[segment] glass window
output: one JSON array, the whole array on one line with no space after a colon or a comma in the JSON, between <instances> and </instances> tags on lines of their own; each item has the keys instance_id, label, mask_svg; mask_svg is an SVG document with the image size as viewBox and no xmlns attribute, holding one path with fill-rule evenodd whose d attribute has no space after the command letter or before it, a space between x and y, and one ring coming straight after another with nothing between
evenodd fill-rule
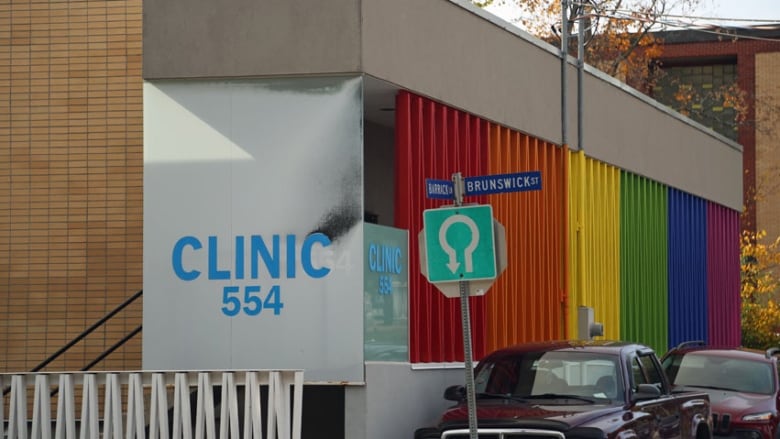
<instances>
[{"instance_id":1,"label":"glass window","mask_svg":"<svg viewBox=\"0 0 780 439\"><path fill-rule=\"evenodd\" d=\"M673 385L711 389L717 389L760 394L774 394L774 388L773 372L770 364L759 361L754 361L716 356L697 352L683 355L675 355L665 361L665 368Z\"/></svg>"},{"instance_id":2,"label":"glass window","mask_svg":"<svg viewBox=\"0 0 780 439\"><path fill-rule=\"evenodd\" d=\"M404 362L408 360L408 231L399 229L366 223L364 227L364 361L393 361Z\"/></svg>"},{"instance_id":3,"label":"glass window","mask_svg":"<svg viewBox=\"0 0 780 439\"><path fill-rule=\"evenodd\" d=\"M735 64L712 64L704 66L678 66L662 67L662 74L651 94L654 99L688 116L698 122L731 139L736 140L738 132L736 113L733 108L729 107L723 96L731 93L726 90L737 82Z\"/></svg>"},{"instance_id":4,"label":"glass window","mask_svg":"<svg viewBox=\"0 0 780 439\"><path fill-rule=\"evenodd\" d=\"M481 361L476 371L475 386L477 393L511 395L520 397L553 394L574 395L597 399L623 400L622 382L619 378L619 371L617 365L617 357L612 355L581 352L552 351L548 352L520 353L497 358L493 360L488 359Z\"/></svg>"},{"instance_id":5,"label":"glass window","mask_svg":"<svg viewBox=\"0 0 780 439\"><path fill-rule=\"evenodd\" d=\"M635 389L640 384L651 384L656 385L659 389L663 389L663 380L659 369L653 359L650 355L638 355L632 362L632 366L633 384Z\"/></svg>"}]
</instances>

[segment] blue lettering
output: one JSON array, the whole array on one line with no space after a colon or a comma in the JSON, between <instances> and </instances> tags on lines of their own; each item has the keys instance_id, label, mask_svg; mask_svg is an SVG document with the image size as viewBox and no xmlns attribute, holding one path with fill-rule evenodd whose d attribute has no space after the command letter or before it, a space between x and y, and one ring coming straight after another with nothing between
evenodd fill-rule
<instances>
[{"instance_id":1,"label":"blue lettering","mask_svg":"<svg viewBox=\"0 0 780 439\"><path fill-rule=\"evenodd\" d=\"M301 262L304 270L311 278L321 278L329 274L330 268L325 267L317 268L313 267L312 262L312 248L315 243L319 243L324 247L328 247L331 243L330 239L325 235L321 233L315 233L308 236L304 241L301 252Z\"/></svg>"},{"instance_id":2,"label":"blue lettering","mask_svg":"<svg viewBox=\"0 0 780 439\"><path fill-rule=\"evenodd\" d=\"M211 280L225 280L230 279L230 270L218 270L218 253L217 236L208 236L208 263L209 273L208 278Z\"/></svg>"},{"instance_id":3,"label":"blue lettering","mask_svg":"<svg viewBox=\"0 0 780 439\"><path fill-rule=\"evenodd\" d=\"M368 253L369 261L369 267L370 271L374 272L378 271L377 266L377 246L373 243L369 245L369 255Z\"/></svg>"},{"instance_id":4,"label":"blue lettering","mask_svg":"<svg viewBox=\"0 0 780 439\"><path fill-rule=\"evenodd\" d=\"M286 239L287 245L287 278L291 279L295 278L296 274L295 255L295 235L287 235Z\"/></svg>"},{"instance_id":5,"label":"blue lettering","mask_svg":"<svg viewBox=\"0 0 780 439\"><path fill-rule=\"evenodd\" d=\"M382 269L383 272L388 273L394 271L392 267L393 261L392 252L394 248L383 246Z\"/></svg>"},{"instance_id":6,"label":"blue lettering","mask_svg":"<svg viewBox=\"0 0 780 439\"><path fill-rule=\"evenodd\" d=\"M174 272L179 278L185 281L191 281L197 279L200 274L199 270L186 271L183 266L182 255L184 247L189 246L193 248L193 250L198 250L202 248L202 244L197 238L190 236L186 236L179 239L174 246L172 254L172 264Z\"/></svg>"},{"instance_id":7,"label":"blue lettering","mask_svg":"<svg viewBox=\"0 0 780 439\"><path fill-rule=\"evenodd\" d=\"M400 274L402 271L402 253L400 247L377 245L373 243L369 245L368 254L369 270L373 272L386 273L391 273Z\"/></svg>"},{"instance_id":8,"label":"blue lettering","mask_svg":"<svg viewBox=\"0 0 780 439\"><path fill-rule=\"evenodd\" d=\"M235 279L244 279L244 247L244 236L237 236L235 242Z\"/></svg>"},{"instance_id":9,"label":"blue lettering","mask_svg":"<svg viewBox=\"0 0 780 439\"><path fill-rule=\"evenodd\" d=\"M271 277L278 280L280 274L279 254L280 246L280 242L279 235L273 235L272 241L273 249L273 256L269 251L261 235L251 235L251 273L252 279L257 279L259 275L259 266L258 253L263 261Z\"/></svg>"},{"instance_id":10,"label":"blue lettering","mask_svg":"<svg viewBox=\"0 0 780 439\"><path fill-rule=\"evenodd\" d=\"M248 278L257 279L261 277L263 266L271 278L278 279L282 276L281 270L282 258L284 259L286 277L293 280L297 275L298 257L305 274L313 278L321 278L329 274L332 268L327 265L317 266L313 254L315 245L326 247L332 243L325 234L315 233L304 238L299 255L296 249L297 235L291 234L285 236L286 253L282 255L281 235L272 235L270 244L261 235L241 236L234 236L234 247L231 251L234 259L230 268L224 268L225 261L220 262L220 258L228 256L227 252L219 253L219 236L208 236L206 254L198 252L204 247L201 240L193 236L185 236L176 241L171 252L171 264L174 274L183 281L193 281L200 277L201 271L195 268L185 267L184 254L188 247L197 255L206 256L208 280L240 280ZM372 270L378 270L388 272L401 270L392 262L399 257L392 254L391 249L372 244L371 257Z\"/></svg>"}]
</instances>

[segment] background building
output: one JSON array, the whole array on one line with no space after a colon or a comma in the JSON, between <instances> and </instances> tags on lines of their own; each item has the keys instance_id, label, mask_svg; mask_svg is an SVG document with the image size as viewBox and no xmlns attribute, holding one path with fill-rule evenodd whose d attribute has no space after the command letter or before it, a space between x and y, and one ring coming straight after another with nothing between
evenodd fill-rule
<instances>
[{"instance_id":1,"label":"background building","mask_svg":"<svg viewBox=\"0 0 780 439\"><path fill-rule=\"evenodd\" d=\"M653 97L675 108L680 108L680 103L674 95L680 91L680 86L688 86L692 97L683 109L691 118L740 143L744 149L744 169L745 213L742 218L742 229L765 230L770 238L780 237L780 190L780 155L777 144L780 110L780 93L776 79L777 70L780 62L780 25L762 25L748 28L718 28L664 32L658 34L663 42L663 53L660 66L664 74L660 83L650 92ZM717 91L728 90L731 85L736 85L744 94L745 109L742 120L738 120L732 103Z\"/></svg>"}]
</instances>

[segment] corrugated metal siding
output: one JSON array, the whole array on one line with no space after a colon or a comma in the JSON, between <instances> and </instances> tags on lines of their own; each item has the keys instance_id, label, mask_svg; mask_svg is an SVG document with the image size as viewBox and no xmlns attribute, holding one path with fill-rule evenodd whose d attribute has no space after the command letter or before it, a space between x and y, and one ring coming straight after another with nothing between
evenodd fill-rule
<instances>
[{"instance_id":1,"label":"corrugated metal siding","mask_svg":"<svg viewBox=\"0 0 780 439\"><path fill-rule=\"evenodd\" d=\"M736 346L741 344L740 307L741 302L739 293L740 287L739 213L735 211L713 203L707 203L707 267L708 339L711 344Z\"/></svg>"},{"instance_id":2,"label":"corrugated metal siding","mask_svg":"<svg viewBox=\"0 0 780 439\"><path fill-rule=\"evenodd\" d=\"M542 190L499 194L488 197L496 219L505 226L508 251L508 267L486 295L487 349L491 350L522 342L558 339L563 338L565 317L563 305L565 277L566 178L567 154L565 149L491 123L490 134L489 175L540 170L542 177Z\"/></svg>"},{"instance_id":3,"label":"corrugated metal siding","mask_svg":"<svg viewBox=\"0 0 780 439\"><path fill-rule=\"evenodd\" d=\"M661 184L627 172L621 172L621 221L620 225L621 237L621 260L620 264L621 276L621 336L625 339L646 344L661 352L665 351L668 338L667 220L667 188Z\"/></svg>"},{"instance_id":4,"label":"corrugated metal siding","mask_svg":"<svg viewBox=\"0 0 780 439\"><path fill-rule=\"evenodd\" d=\"M569 222L570 288L568 317L569 321L568 337L577 338L578 306L593 307L595 321L604 324L604 338L620 340L620 169L587 157L583 151L570 153L569 202Z\"/></svg>"},{"instance_id":5,"label":"corrugated metal siding","mask_svg":"<svg viewBox=\"0 0 780 439\"><path fill-rule=\"evenodd\" d=\"M419 267L418 232L422 230L423 210L440 206L447 201L426 199L425 178L450 179L453 172L460 172L465 176L487 174L488 122L407 92L400 92L396 100L396 175L395 226L410 230L409 275L410 338L410 361L414 363L464 361L459 299L447 299L421 275ZM485 355L484 296L470 298L473 355L476 360ZM485 203L486 197L470 197L468 202Z\"/></svg>"},{"instance_id":6,"label":"corrugated metal siding","mask_svg":"<svg viewBox=\"0 0 780 439\"><path fill-rule=\"evenodd\" d=\"M669 277L669 331L668 346L673 347L684 341L695 340L707 340L707 240L706 201L700 198L674 189L669 189L669 249L668 269Z\"/></svg>"}]
</instances>

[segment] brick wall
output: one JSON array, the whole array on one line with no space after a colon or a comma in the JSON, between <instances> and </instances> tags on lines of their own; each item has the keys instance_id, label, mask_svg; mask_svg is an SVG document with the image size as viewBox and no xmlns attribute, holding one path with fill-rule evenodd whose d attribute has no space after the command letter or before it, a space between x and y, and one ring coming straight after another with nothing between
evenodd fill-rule
<instances>
[{"instance_id":1,"label":"brick wall","mask_svg":"<svg viewBox=\"0 0 780 439\"><path fill-rule=\"evenodd\" d=\"M143 182L141 44L142 0L84 1L24 0L0 3L0 371L29 370L142 287L142 208ZM124 312L118 314L111 323L72 348L62 359L51 364L47 370L78 370L142 322L141 300ZM140 369L141 341L139 335L94 369Z\"/></svg>"},{"instance_id":2,"label":"brick wall","mask_svg":"<svg viewBox=\"0 0 780 439\"><path fill-rule=\"evenodd\" d=\"M780 147L778 143L780 139L780 82L778 82L778 72L780 72L780 51L769 53L761 53L756 55L756 95L757 99L756 112L756 165L758 201L756 214L757 224L757 230L767 230L767 238L774 239L780 236Z\"/></svg>"},{"instance_id":3,"label":"brick wall","mask_svg":"<svg viewBox=\"0 0 780 439\"><path fill-rule=\"evenodd\" d=\"M743 181L743 187L746 211L742 218L742 227L756 230L756 205L753 201L757 183L762 178L757 174L756 163L756 116L755 99L757 95L756 85L757 77L756 60L759 53L780 53L780 40L756 39L735 39L724 37L724 38L705 42L665 44L663 50L662 59L668 62L680 62L690 64L706 65L716 59L735 58L737 66L737 80L741 89L746 92L749 106L745 121L741 123L737 140L744 148L743 159L743 166L745 170Z\"/></svg>"}]
</instances>

